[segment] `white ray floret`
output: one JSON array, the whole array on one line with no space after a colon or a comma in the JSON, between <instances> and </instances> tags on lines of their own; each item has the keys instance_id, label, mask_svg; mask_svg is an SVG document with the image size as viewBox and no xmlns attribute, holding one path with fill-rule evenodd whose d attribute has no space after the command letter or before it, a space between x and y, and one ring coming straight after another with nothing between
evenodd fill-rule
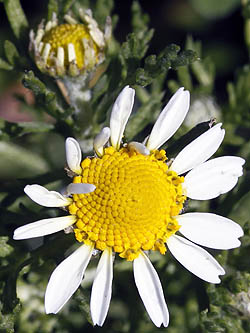
<instances>
[{"instance_id":1,"label":"white ray floret","mask_svg":"<svg viewBox=\"0 0 250 333\"><path fill-rule=\"evenodd\" d=\"M44 33L44 29L38 29L35 39L35 44L38 45L41 41L43 37L45 32Z\"/></svg>"},{"instance_id":2,"label":"white ray floret","mask_svg":"<svg viewBox=\"0 0 250 333\"><path fill-rule=\"evenodd\" d=\"M44 44L43 42L40 42L38 46L38 52L41 53L43 48Z\"/></svg>"},{"instance_id":3,"label":"white ray floret","mask_svg":"<svg viewBox=\"0 0 250 333\"><path fill-rule=\"evenodd\" d=\"M82 20L87 23L89 31L90 34L95 43L101 48L103 48L105 45L104 35L102 31L98 28L98 25L96 21L93 17L92 15L92 11L89 9L85 10L85 13L81 8L79 11L79 14Z\"/></svg>"},{"instance_id":4,"label":"white ray floret","mask_svg":"<svg viewBox=\"0 0 250 333\"><path fill-rule=\"evenodd\" d=\"M67 23L72 24L76 24L79 22L76 20L71 16L67 14L63 16L65 17L64 18Z\"/></svg>"},{"instance_id":5,"label":"white ray floret","mask_svg":"<svg viewBox=\"0 0 250 333\"><path fill-rule=\"evenodd\" d=\"M81 163L82 156L80 147L77 141L73 138L70 137L66 139L65 147L66 149L66 157L67 163L70 169L71 170L77 174L80 174L82 170L80 165Z\"/></svg>"},{"instance_id":6,"label":"white ray floret","mask_svg":"<svg viewBox=\"0 0 250 333\"><path fill-rule=\"evenodd\" d=\"M112 32L112 21L110 16L107 16L106 21L105 27L104 36L105 41L107 41L111 38Z\"/></svg>"},{"instance_id":7,"label":"white ray floret","mask_svg":"<svg viewBox=\"0 0 250 333\"><path fill-rule=\"evenodd\" d=\"M144 144L137 142L130 142L128 145L128 149L132 151L135 151L140 154L145 155L145 156L150 155L150 151Z\"/></svg>"},{"instance_id":8,"label":"white ray floret","mask_svg":"<svg viewBox=\"0 0 250 333\"><path fill-rule=\"evenodd\" d=\"M214 258L206 251L200 247L196 245L182 237L176 235L172 235L167 241L167 245L169 249L172 254L184 267L195 275L204 280L211 283L220 283L219 275L225 274L224 270Z\"/></svg>"},{"instance_id":9,"label":"white ray floret","mask_svg":"<svg viewBox=\"0 0 250 333\"><path fill-rule=\"evenodd\" d=\"M188 111L190 103L190 95L189 91L184 91L183 87L178 89L178 90L172 97L162 111L159 116L155 124L147 141L146 145L149 150L153 150L157 149L167 141L178 129L182 123Z\"/></svg>"},{"instance_id":10,"label":"white ray floret","mask_svg":"<svg viewBox=\"0 0 250 333\"><path fill-rule=\"evenodd\" d=\"M51 18L52 26L53 27L57 26L58 22L56 13L54 11L52 14L52 20Z\"/></svg>"},{"instance_id":11,"label":"white ray floret","mask_svg":"<svg viewBox=\"0 0 250 333\"><path fill-rule=\"evenodd\" d=\"M127 85L121 92L117 98L112 109L110 120L111 139L111 143L114 148L119 149L121 140L122 140L123 135L125 127L132 110L134 102L135 91Z\"/></svg>"},{"instance_id":12,"label":"white ray floret","mask_svg":"<svg viewBox=\"0 0 250 333\"><path fill-rule=\"evenodd\" d=\"M103 252L98 264L95 277L92 288L90 304L91 315L94 325L102 326L104 322L107 315L111 298L112 291L113 269L113 260L112 253L111 249L105 249Z\"/></svg>"},{"instance_id":13,"label":"white ray floret","mask_svg":"<svg viewBox=\"0 0 250 333\"><path fill-rule=\"evenodd\" d=\"M48 21L45 27L45 31L48 32L50 29L51 31L52 25L52 21Z\"/></svg>"},{"instance_id":14,"label":"white ray floret","mask_svg":"<svg viewBox=\"0 0 250 333\"><path fill-rule=\"evenodd\" d=\"M239 178L243 173L242 165L246 162L240 157L227 156L215 158L200 165L191 170L185 177L184 184L183 182L182 186L185 191L186 195L190 198L200 200L206 200L214 198L218 196L231 190L237 183Z\"/></svg>"},{"instance_id":15,"label":"white ray floret","mask_svg":"<svg viewBox=\"0 0 250 333\"><path fill-rule=\"evenodd\" d=\"M67 191L68 195L73 194L84 194L93 192L96 188L96 186L92 184L84 183L72 183L67 186Z\"/></svg>"},{"instance_id":16,"label":"white ray floret","mask_svg":"<svg viewBox=\"0 0 250 333\"><path fill-rule=\"evenodd\" d=\"M223 124L219 123L201 135L185 147L177 156L174 160L169 170L174 170L177 174L182 174L190 170L200 164L204 162L212 156L216 152L220 145L223 140L225 134L225 130L220 128Z\"/></svg>"},{"instance_id":17,"label":"white ray floret","mask_svg":"<svg viewBox=\"0 0 250 333\"><path fill-rule=\"evenodd\" d=\"M157 273L154 268L147 256L143 253L141 253L140 256L133 261L133 267L135 282L142 300L149 315L154 324L159 327L163 324L164 327L167 327L169 323L169 314L167 306L165 300L160 280Z\"/></svg>"},{"instance_id":18,"label":"white ray floret","mask_svg":"<svg viewBox=\"0 0 250 333\"><path fill-rule=\"evenodd\" d=\"M239 238L243 236L243 231L240 226L231 220L215 214L205 213L188 213L173 217L180 226L179 232L186 238L171 234L166 243L171 253L186 269L205 281L212 283L220 283L219 276L225 274L223 267L205 250L196 244L220 250L235 248L240 246ZM217 124L185 147L176 157L169 169L180 175L187 172L182 187L182 194L195 199L203 200L213 198L232 189L242 174L243 159L231 156L217 158L207 161L216 152L224 137L225 131L221 128L222 124ZM100 245L91 238L91 245L82 245L59 265L51 275L45 294L45 307L46 313L57 313L74 293L81 283L88 264L94 251L99 252ZM144 143L132 142L122 145L128 156L134 157L135 153L140 154L139 158L152 159L144 156L152 154L153 162L164 163L152 151L158 148L175 133L186 116L189 106L190 93L181 87L170 100L161 113L156 122L149 137L145 139ZM133 262L133 269L135 282L139 293L150 318L157 327L163 326L167 327L169 323L169 314L160 280L157 273L149 259L141 249L139 255ZM107 315L112 293L113 267L113 253L117 250L106 242L107 248L103 251L97 267L91 294L90 307L93 324L102 326ZM134 89L126 86L118 96L111 111L110 128L106 127L94 138L94 148L97 155L105 160L104 147L111 142L112 146L119 151L126 124L132 111L135 93ZM97 185L85 183L72 183L67 186L66 192L68 196L73 195L71 199L36 184L25 186L25 192L32 200L41 205L49 207L62 207L70 205L74 201L78 208L87 200L76 202L83 197L73 194L85 194L95 191ZM41 220L16 229L13 238L17 240L42 236L51 234L61 230L73 233L79 214L73 210L69 209L71 216L66 216ZM68 137L65 142L67 163L71 171L69 175L85 173L81 166L82 153L78 143L74 138ZM90 63L93 51L92 46L87 40L83 39L85 54L85 66ZM89 29L96 29L96 23L92 18L91 11L81 15L89 24ZM64 49L57 48L57 65L64 63ZM69 52L69 61L75 61L75 50L72 44L68 44ZM46 56L46 45L42 52ZM77 231L81 232L84 228L79 227ZM71 68L76 68L76 64L71 64ZM80 241L85 242L84 236ZM74 50L69 51L72 45Z\"/></svg>"},{"instance_id":19,"label":"white ray floret","mask_svg":"<svg viewBox=\"0 0 250 333\"><path fill-rule=\"evenodd\" d=\"M76 60L76 55L74 45L71 43L69 43L68 46L68 61L69 63L77 61Z\"/></svg>"},{"instance_id":20,"label":"white ray floret","mask_svg":"<svg viewBox=\"0 0 250 333\"><path fill-rule=\"evenodd\" d=\"M51 46L49 43L46 43L43 50L42 55L42 59L45 61L43 62L47 62L48 57L50 52Z\"/></svg>"},{"instance_id":21,"label":"white ray floret","mask_svg":"<svg viewBox=\"0 0 250 333\"><path fill-rule=\"evenodd\" d=\"M99 134L95 137L93 145L96 153L97 153L98 156L102 156L103 154L103 149L105 145L106 145L110 137L110 128L108 127L104 127Z\"/></svg>"},{"instance_id":22,"label":"white ray floret","mask_svg":"<svg viewBox=\"0 0 250 333\"><path fill-rule=\"evenodd\" d=\"M57 49L57 65L63 67L64 65L64 48L60 46Z\"/></svg>"},{"instance_id":23,"label":"white ray floret","mask_svg":"<svg viewBox=\"0 0 250 333\"><path fill-rule=\"evenodd\" d=\"M45 187L35 184L31 185L29 185L25 186L24 191L33 201L40 205L47 207L64 207L69 205L72 201L72 199L64 197L59 193L55 191L50 191L45 188Z\"/></svg>"},{"instance_id":24,"label":"white ray floret","mask_svg":"<svg viewBox=\"0 0 250 333\"><path fill-rule=\"evenodd\" d=\"M23 226L18 228L14 231L14 236L12 237L16 240L28 239L30 238L39 237L55 233L64 229L72 225L76 222L76 217L71 215L67 216L53 218L50 218L37 221Z\"/></svg>"},{"instance_id":25,"label":"white ray floret","mask_svg":"<svg viewBox=\"0 0 250 333\"><path fill-rule=\"evenodd\" d=\"M200 245L215 249L219 249L223 250L235 248L240 246L241 242L237 239L243 236L243 231L241 227L230 219L215 214L209 213L186 213L177 217L178 224L182 227L178 230L187 238L192 241Z\"/></svg>"},{"instance_id":26,"label":"white ray floret","mask_svg":"<svg viewBox=\"0 0 250 333\"><path fill-rule=\"evenodd\" d=\"M82 38L82 43L84 50L84 65L87 66L85 67L94 65L95 61L95 52L93 48L93 46L90 41L86 38Z\"/></svg>"},{"instance_id":27,"label":"white ray floret","mask_svg":"<svg viewBox=\"0 0 250 333\"><path fill-rule=\"evenodd\" d=\"M83 278L84 273L90 260L93 251L93 247L86 245L82 245L74 252L61 263L56 268L53 272L51 276L46 290L45 299L45 307L46 313L57 313L64 305L75 292L79 286Z\"/></svg>"}]
</instances>

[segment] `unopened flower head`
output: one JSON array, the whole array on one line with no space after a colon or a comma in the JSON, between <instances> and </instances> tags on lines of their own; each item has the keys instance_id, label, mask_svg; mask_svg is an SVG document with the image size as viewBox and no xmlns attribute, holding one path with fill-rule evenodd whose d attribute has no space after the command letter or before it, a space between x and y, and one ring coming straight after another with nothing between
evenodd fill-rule
<instances>
[{"instance_id":1,"label":"unopened flower head","mask_svg":"<svg viewBox=\"0 0 250 333\"><path fill-rule=\"evenodd\" d=\"M64 15L65 23L58 24L57 14L53 13L52 19L45 24L43 22L40 24L36 33L32 30L30 34L30 51L33 53L36 64L41 71L55 77L60 77L65 75L76 76L91 71L105 59L105 49L108 41L111 35L111 23L108 16L104 34L100 29L97 23L93 17L91 10L82 11L80 8L79 13L82 22L79 22L74 18L69 15Z\"/></svg>"},{"instance_id":2,"label":"unopened flower head","mask_svg":"<svg viewBox=\"0 0 250 333\"><path fill-rule=\"evenodd\" d=\"M228 156L208 160L216 151L222 142L225 133L220 123L212 127L189 144L170 162L166 155L166 151L160 148L180 127L189 109L190 94L181 87L173 96L160 114L149 136L142 143L136 142L122 143L123 133L133 107L135 91L127 86L122 91L115 102L111 113L110 127L104 127L94 141L95 156L82 159L80 146L74 138L66 138L66 155L68 167L74 175L73 181L67 188L66 196L35 184L25 186L25 192L30 198L39 204L50 207L65 207L69 215L60 217L38 221L16 229L14 235L14 239L22 239L50 234L71 226L81 246L60 264L51 275L45 295L45 308L47 313L57 313L73 294L81 283L84 273L93 253L96 249L102 252L96 272L91 294L90 308L93 323L101 326L106 318L111 297L113 273L113 259L116 254L125 259L133 262L134 279L140 295L150 318L156 326L168 326L169 314L160 280L148 256L146 251L157 251L164 255L167 248L178 261L191 272L207 282L220 283L219 275L225 274L223 267L205 250L198 245L216 249L229 249L241 246L238 238L244 235L241 227L230 219L215 214L200 212L183 213L183 205L187 198L202 200L212 199L233 189L242 173L243 158Z\"/></svg>"}]
</instances>

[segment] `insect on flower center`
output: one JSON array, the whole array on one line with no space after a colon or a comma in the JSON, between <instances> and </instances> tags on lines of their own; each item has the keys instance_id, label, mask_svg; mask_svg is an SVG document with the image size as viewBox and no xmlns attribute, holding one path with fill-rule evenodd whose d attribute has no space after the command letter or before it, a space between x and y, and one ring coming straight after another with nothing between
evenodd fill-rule
<instances>
[{"instance_id":1,"label":"insect on flower center","mask_svg":"<svg viewBox=\"0 0 250 333\"><path fill-rule=\"evenodd\" d=\"M82 163L82 175L74 177L73 183L90 183L96 185L96 191L87 194L73 195L73 202L69 207L69 212L78 218L74 229L76 238L80 242L91 243L100 250L110 247L114 252L118 252L121 257L132 260L138 256L141 250L157 250L164 255L166 250L165 243L168 237L175 233L180 228L175 218L179 213L186 198L182 192L183 177L179 177L175 172L169 171L165 161L165 150L155 151L147 157L134 151L129 151L126 147L117 151L112 147L104 149L104 155L100 158L86 158Z\"/></svg>"},{"instance_id":2,"label":"insect on flower center","mask_svg":"<svg viewBox=\"0 0 250 333\"><path fill-rule=\"evenodd\" d=\"M91 45L92 58L97 60L93 62L97 62L98 50L98 46L94 42L91 37L87 28L82 24L62 24L55 27L48 31L43 37L42 41L46 46L46 43L50 44L50 55L56 55L58 52L58 48L61 47L64 49L64 53L65 57L64 62L65 66L68 66L70 61L70 57L68 48L69 44L73 44L74 49L76 66L80 69L89 65L86 61L86 48L88 48L87 52L89 53L90 43ZM47 64L48 66L52 65L52 58L48 57Z\"/></svg>"}]
</instances>

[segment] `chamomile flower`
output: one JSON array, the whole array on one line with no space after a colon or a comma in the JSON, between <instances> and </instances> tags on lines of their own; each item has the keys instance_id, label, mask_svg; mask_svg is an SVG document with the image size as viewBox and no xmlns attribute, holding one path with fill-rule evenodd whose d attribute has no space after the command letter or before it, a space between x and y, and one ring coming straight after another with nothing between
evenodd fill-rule
<instances>
[{"instance_id":1,"label":"chamomile flower","mask_svg":"<svg viewBox=\"0 0 250 333\"><path fill-rule=\"evenodd\" d=\"M212 199L233 189L242 173L243 158L228 156L208 160L216 151L222 142L225 133L220 123L211 128L185 147L175 158L172 163L167 163L166 150L158 150L180 127L189 109L190 94L181 87L173 96L160 114L150 134L144 144L137 142L121 143L125 127L132 110L135 92L130 87L126 86L115 101L111 114L110 127L105 127L94 141L95 156L82 159L80 147L76 140L72 138L66 139L66 157L68 166L74 175L73 180L67 189L69 195L65 196L35 184L25 186L25 193L36 203L49 207L65 207L70 215L38 221L16 229L14 233L14 239L23 239L47 235L72 226L76 239L80 244L79 248L58 265L50 277L45 296L45 308L47 313L57 313L69 299L80 285L86 269L94 251L98 250L102 252L97 268L92 288L90 306L93 323L102 327L107 315L111 298L113 271L113 261L115 254L132 262L135 282L142 300L151 319L156 326L168 326L169 314L160 280L148 256L147 251L157 251L164 255L167 248L184 267L200 278L211 283L220 283L219 276L225 274L223 267L205 250L198 245L216 249L230 249L240 246L238 238L244 235L241 227L230 219L211 213L182 213L184 204L187 198L202 200Z\"/></svg>"},{"instance_id":2,"label":"chamomile flower","mask_svg":"<svg viewBox=\"0 0 250 333\"><path fill-rule=\"evenodd\" d=\"M42 21L38 28L36 34L32 29L30 33L30 44L29 48L32 53L37 66L41 71L54 77L61 77L67 75L73 77L90 72L105 59L105 49L110 38L111 34L111 20L108 16L105 28L105 33L100 30L97 23L93 17L90 9L85 11L80 8L79 13L82 22L80 22L68 14L64 16L65 23L58 24L57 15L53 13L52 19L47 22Z\"/></svg>"}]
</instances>

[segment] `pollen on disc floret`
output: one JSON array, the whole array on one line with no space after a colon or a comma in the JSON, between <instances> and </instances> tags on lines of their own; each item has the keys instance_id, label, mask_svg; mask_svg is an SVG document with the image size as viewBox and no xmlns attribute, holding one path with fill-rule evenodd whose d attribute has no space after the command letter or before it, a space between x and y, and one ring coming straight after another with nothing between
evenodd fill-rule
<instances>
[{"instance_id":1,"label":"pollen on disc floret","mask_svg":"<svg viewBox=\"0 0 250 333\"><path fill-rule=\"evenodd\" d=\"M80 69L85 66L86 68L91 64L88 64L87 57L85 57L85 52L83 40L91 40L91 37L89 33L87 28L82 24L72 24L66 23L57 26L53 28L44 35L42 41L45 46L48 42L51 46L50 53L56 54L59 47L63 48L65 56L64 60L64 64L67 68L70 63L70 56L68 50L70 44L72 44L74 48L75 61L78 68ZM93 56L92 62L97 64L98 60L98 47L92 40L92 50ZM53 61L49 56L47 60L47 65L49 66L53 65Z\"/></svg>"},{"instance_id":2,"label":"pollen on disc floret","mask_svg":"<svg viewBox=\"0 0 250 333\"><path fill-rule=\"evenodd\" d=\"M148 157L124 147L117 151L112 147L104 148L104 153L102 157L85 158L81 165L83 170L81 175L74 177L73 183L90 183L96 185L96 191L86 194L73 194L73 202L69 207L69 212L77 217L77 222L74 230L77 241L95 245L96 249L103 250L109 247L127 260L133 260L139 256L141 250L157 250L164 255L166 250L165 243L168 237L175 233L180 228L175 218L181 210L186 199L182 192L183 177L179 177L175 172L167 170L165 150L154 150Z\"/></svg>"}]
</instances>

